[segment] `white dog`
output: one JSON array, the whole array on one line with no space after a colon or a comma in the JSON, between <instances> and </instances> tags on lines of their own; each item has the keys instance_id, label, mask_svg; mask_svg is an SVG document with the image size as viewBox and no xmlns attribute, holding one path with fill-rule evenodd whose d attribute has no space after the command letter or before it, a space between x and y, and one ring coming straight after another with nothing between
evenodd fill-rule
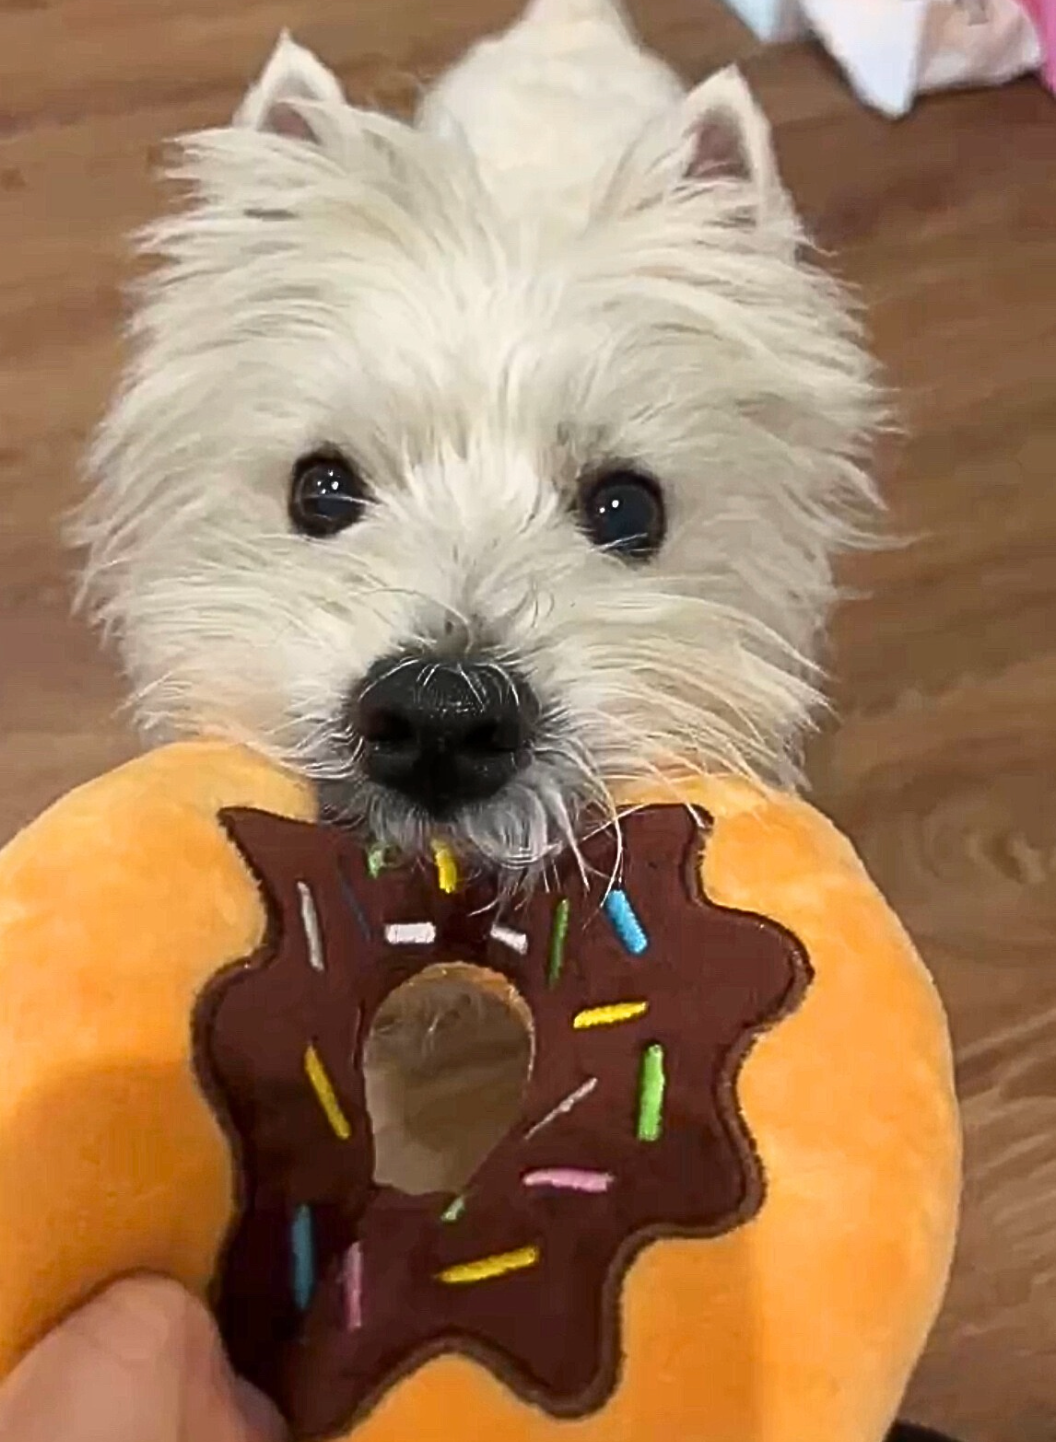
<instances>
[{"instance_id":1,"label":"white dog","mask_svg":"<svg viewBox=\"0 0 1056 1442\"><path fill-rule=\"evenodd\" d=\"M143 723L161 734L220 732L261 746L318 781L328 812L406 850L443 836L462 852L517 868L535 865L577 832L626 777L714 767L790 779L814 698L814 649L833 597L832 554L853 540L873 492L860 466L877 411L873 372L840 289L805 260L795 214L776 174L767 125L738 74L725 70L687 94L666 65L640 48L614 0L536 0L514 28L477 46L425 96L414 126L350 106L325 66L285 36L230 126L189 139L180 172L194 190L190 209L153 229L148 245L160 259L134 322L135 358L92 456L93 488L76 528L88 551L86 594L122 645Z\"/></svg>"}]
</instances>

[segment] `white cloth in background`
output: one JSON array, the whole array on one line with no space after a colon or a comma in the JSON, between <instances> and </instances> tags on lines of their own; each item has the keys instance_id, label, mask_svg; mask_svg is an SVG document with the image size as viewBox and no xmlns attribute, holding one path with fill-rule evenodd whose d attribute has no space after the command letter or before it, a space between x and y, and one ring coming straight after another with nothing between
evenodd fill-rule
<instances>
[{"instance_id":1,"label":"white cloth in background","mask_svg":"<svg viewBox=\"0 0 1056 1442\"><path fill-rule=\"evenodd\" d=\"M1020 0L728 0L732 7L765 39L787 39L812 30L839 63L857 93L868 104L893 118L908 113L918 93L957 86L1000 84L1043 66L1043 48L1035 27Z\"/></svg>"},{"instance_id":2,"label":"white cloth in background","mask_svg":"<svg viewBox=\"0 0 1056 1442\"><path fill-rule=\"evenodd\" d=\"M810 29L799 0L727 0L730 6L760 38L770 42L780 42L802 38L809 34Z\"/></svg>"}]
</instances>

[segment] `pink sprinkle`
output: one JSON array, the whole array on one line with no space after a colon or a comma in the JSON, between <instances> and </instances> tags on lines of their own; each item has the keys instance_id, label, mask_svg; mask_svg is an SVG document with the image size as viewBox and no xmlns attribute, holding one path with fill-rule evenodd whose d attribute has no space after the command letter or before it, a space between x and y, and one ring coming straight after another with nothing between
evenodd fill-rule
<instances>
[{"instance_id":1,"label":"pink sprinkle","mask_svg":"<svg viewBox=\"0 0 1056 1442\"><path fill-rule=\"evenodd\" d=\"M361 1244L357 1242L349 1248L344 1261L343 1276L345 1295L346 1327L351 1331L357 1330L363 1326L362 1294L363 1290L363 1256Z\"/></svg>"},{"instance_id":2,"label":"pink sprinkle","mask_svg":"<svg viewBox=\"0 0 1056 1442\"><path fill-rule=\"evenodd\" d=\"M598 1194L606 1192L613 1184L614 1178L611 1174L598 1171L570 1168L552 1168L533 1171L524 1175L523 1184L530 1187L549 1187Z\"/></svg>"}]
</instances>

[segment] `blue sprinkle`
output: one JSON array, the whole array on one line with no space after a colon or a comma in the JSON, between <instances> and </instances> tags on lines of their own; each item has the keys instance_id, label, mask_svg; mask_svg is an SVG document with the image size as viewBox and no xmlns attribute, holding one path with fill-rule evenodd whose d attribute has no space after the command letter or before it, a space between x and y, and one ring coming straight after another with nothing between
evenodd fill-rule
<instances>
[{"instance_id":1,"label":"blue sprinkle","mask_svg":"<svg viewBox=\"0 0 1056 1442\"><path fill-rule=\"evenodd\" d=\"M315 1288L315 1262L312 1212L309 1206L303 1204L295 1212L291 1228L292 1280L294 1300L299 1311L305 1312L310 1304Z\"/></svg>"},{"instance_id":2,"label":"blue sprinkle","mask_svg":"<svg viewBox=\"0 0 1056 1442\"><path fill-rule=\"evenodd\" d=\"M648 938L625 892L619 888L608 892L604 902L605 911L624 948L634 956L642 955L648 948Z\"/></svg>"}]
</instances>

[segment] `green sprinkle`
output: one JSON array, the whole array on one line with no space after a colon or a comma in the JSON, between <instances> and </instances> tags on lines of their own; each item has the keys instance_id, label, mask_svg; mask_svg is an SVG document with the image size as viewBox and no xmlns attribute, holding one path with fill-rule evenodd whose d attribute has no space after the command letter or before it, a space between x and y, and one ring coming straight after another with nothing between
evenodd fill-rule
<instances>
[{"instance_id":1,"label":"green sprinkle","mask_svg":"<svg viewBox=\"0 0 1056 1442\"><path fill-rule=\"evenodd\" d=\"M637 1136L640 1141L655 1142L661 1135L663 1123L663 1107L666 1082L663 1046L653 1043L643 1051L640 1076Z\"/></svg>"},{"instance_id":2,"label":"green sprinkle","mask_svg":"<svg viewBox=\"0 0 1056 1442\"><path fill-rule=\"evenodd\" d=\"M458 1220L464 1212L466 1207L466 1202L464 1196L460 1196L455 1198L441 1215L442 1222L447 1223L452 1223Z\"/></svg>"},{"instance_id":3,"label":"green sprinkle","mask_svg":"<svg viewBox=\"0 0 1056 1442\"><path fill-rule=\"evenodd\" d=\"M570 913L570 901L566 898L560 898L555 907L550 942L549 956L548 983L551 987L556 985L560 977L563 965L565 945L569 927Z\"/></svg>"},{"instance_id":4,"label":"green sprinkle","mask_svg":"<svg viewBox=\"0 0 1056 1442\"><path fill-rule=\"evenodd\" d=\"M376 844L369 849L367 857L367 866L368 872L372 879L376 879L386 866L386 854L385 849L381 844Z\"/></svg>"}]
</instances>

